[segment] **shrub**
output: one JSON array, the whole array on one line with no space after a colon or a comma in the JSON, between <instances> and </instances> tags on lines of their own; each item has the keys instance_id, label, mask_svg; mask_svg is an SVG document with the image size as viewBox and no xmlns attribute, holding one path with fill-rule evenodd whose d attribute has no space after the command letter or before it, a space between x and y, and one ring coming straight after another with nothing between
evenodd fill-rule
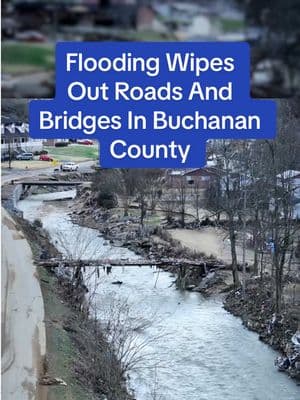
<instances>
[{"instance_id":1,"label":"shrub","mask_svg":"<svg viewBox=\"0 0 300 400\"><path fill-rule=\"evenodd\" d=\"M39 219L35 219L33 222L33 226L36 228L42 228L43 226L42 221Z\"/></svg>"},{"instance_id":2,"label":"shrub","mask_svg":"<svg viewBox=\"0 0 300 400\"><path fill-rule=\"evenodd\" d=\"M118 203L117 197L113 193L109 192L100 192L98 195L97 199L97 203L99 207L102 207L107 209L117 207Z\"/></svg>"},{"instance_id":3,"label":"shrub","mask_svg":"<svg viewBox=\"0 0 300 400\"><path fill-rule=\"evenodd\" d=\"M101 207L108 209L116 207L118 204L116 195L110 192L106 192L108 191L104 192L100 192L97 197L97 204Z\"/></svg>"}]
</instances>

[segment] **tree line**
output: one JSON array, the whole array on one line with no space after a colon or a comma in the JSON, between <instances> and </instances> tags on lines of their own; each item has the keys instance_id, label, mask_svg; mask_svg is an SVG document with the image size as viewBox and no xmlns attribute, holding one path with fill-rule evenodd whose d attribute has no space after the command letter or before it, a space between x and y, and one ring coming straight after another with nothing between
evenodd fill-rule
<instances>
[{"instance_id":1,"label":"tree line","mask_svg":"<svg viewBox=\"0 0 300 400\"><path fill-rule=\"evenodd\" d=\"M146 213L164 212L168 223L177 218L183 228L186 223L187 214L196 221L201 221L200 210L202 208L209 212L211 221L216 225L221 224L227 229L230 245L234 286L238 288L241 284L237 252L237 238L242 235L244 252L249 236L254 255L252 270L253 274L263 276L266 268L266 263L271 266L270 273L274 282L276 311L281 311L284 272L289 270L299 254L299 221L295 212L300 196L299 178L300 162L300 119L298 113L297 102L281 101L278 104L278 133L275 140L232 141L228 140L216 140L209 142L207 150L209 155L213 156L214 165L210 167L211 178L203 197L203 190L195 179L192 186L184 174L179 175L176 185L171 186L168 177L168 171L157 169L118 169L100 170L95 175L93 188L97 195L98 205L105 208L117 207L118 202L124 211L124 216L128 215L130 205L133 200L138 205L140 226L144 228ZM243 267L248 267L243 256Z\"/></svg>"}]
</instances>

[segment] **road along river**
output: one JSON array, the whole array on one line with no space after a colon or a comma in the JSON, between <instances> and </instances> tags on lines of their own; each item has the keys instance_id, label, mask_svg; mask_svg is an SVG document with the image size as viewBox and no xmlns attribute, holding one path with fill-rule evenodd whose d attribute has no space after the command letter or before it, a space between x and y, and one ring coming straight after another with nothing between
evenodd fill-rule
<instances>
[{"instance_id":1,"label":"road along river","mask_svg":"<svg viewBox=\"0 0 300 400\"><path fill-rule=\"evenodd\" d=\"M272 365L277 354L267 346L259 341L257 335L245 329L240 320L234 317L223 309L221 299L217 298L204 299L199 293L181 292L172 285L174 278L170 274L147 267L114 267L109 275L101 268L99 277L95 274L89 278L88 273L86 278L91 292L96 288L96 293L93 299L98 317L104 321L115 321L119 315L120 324L127 325L128 329L135 327L129 346L140 346L142 356L138 369L130 374L130 385L134 390L138 400L279 400L296 400L300 398L300 388L285 375L278 372ZM24 217L29 220L40 218L44 226L49 232L53 241L62 252L85 258L122 258L138 257L127 249L113 247L94 230L74 225L67 215L69 202L50 203L43 201L61 197L59 193L33 195L19 202L19 207L24 213ZM118 285L111 283L117 281L123 282ZM70 192L62 192L66 196L70 196Z\"/></svg>"}]
</instances>

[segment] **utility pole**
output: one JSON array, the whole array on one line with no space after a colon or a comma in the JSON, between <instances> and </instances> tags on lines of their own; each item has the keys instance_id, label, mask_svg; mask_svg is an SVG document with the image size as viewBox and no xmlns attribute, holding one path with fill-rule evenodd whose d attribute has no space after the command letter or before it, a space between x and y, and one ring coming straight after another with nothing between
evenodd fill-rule
<instances>
[{"instance_id":1,"label":"utility pole","mask_svg":"<svg viewBox=\"0 0 300 400\"><path fill-rule=\"evenodd\" d=\"M242 254L243 274L243 281L242 285L243 295L243 299L245 299L246 295L246 219L247 199L247 189L245 185L246 183L246 173L244 176L244 182L243 201L243 250Z\"/></svg>"},{"instance_id":2,"label":"utility pole","mask_svg":"<svg viewBox=\"0 0 300 400\"><path fill-rule=\"evenodd\" d=\"M11 166L12 159L11 144L11 137L9 137L8 146L8 155L9 153L8 165L9 169L13 168Z\"/></svg>"},{"instance_id":3,"label":"utility pole","mask_svg":"<svg viewBox=\"0 0 300 400\"><path fill-rule=\"evenodd\" d=\"M16 130L15 129L15 124L12 124L12 125L8 127L8 133L9 131L8 138L8 168L11 169L12 155L12 150L11 146L13 139L13 134L14 134Z\"/></svg>"}]
</instances>

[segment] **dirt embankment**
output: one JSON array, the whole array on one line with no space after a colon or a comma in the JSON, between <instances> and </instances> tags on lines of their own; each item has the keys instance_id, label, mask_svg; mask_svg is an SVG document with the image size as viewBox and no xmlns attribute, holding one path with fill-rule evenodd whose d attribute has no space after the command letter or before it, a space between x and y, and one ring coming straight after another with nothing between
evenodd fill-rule
<instances>
[{"instance_id":1,"label":"dirt embankment","mask_svg":"<svg viewBox=\"0 0 300 400\"><path fill-rule=\"evenodd\" d=\"M281 371L287 372L291 377L296 379L300 383L300 345L296 345L297 341L297 334L300 324L300 313L299 306L291 304L287 307L279 314L275 313L274 305L272 299L272 287L270 278L264 278L263 280L257 279L248 280L246 290L245 301L241 290L231 291L224 300L224 308L236 316L241 317L245 326L249 329L258 333L260 339L282 354L277 364Z\"/></svg>"},{"instance_id":2,"label":"dirt embankment","mask_svg":"<svg viewBox=\"0 0 300 400\"><path fill-rule=\"evenodd\" d=\"M39 267L38 271L45 307L45 318L47 342L47 350L44 365L44 372L40 379L40 387L48 387L48 400L60 400L68 398L75 400L89 400L93 399L106 400L133 400L127 390L125 377L122 368L97 321L89 317L87 307L83 308L84 300L81 294L86 292L82 277L78 281L70 280L70 275L64 273L57 274L55 270L46 269ZM20 217L16 217L18 222L32 247L32 251L36 259L43 258L60 257L59 253L51 243L47 234L37 220L33 225Z\"/></svg>"}]
</instances>

